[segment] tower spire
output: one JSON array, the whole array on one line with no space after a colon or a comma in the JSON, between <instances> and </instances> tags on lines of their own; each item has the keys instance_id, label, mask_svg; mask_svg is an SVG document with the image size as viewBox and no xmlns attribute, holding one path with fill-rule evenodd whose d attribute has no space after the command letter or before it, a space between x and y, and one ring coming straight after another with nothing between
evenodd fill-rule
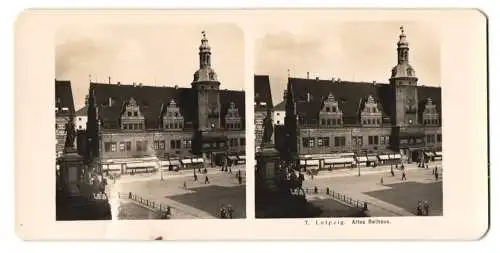
<instances>
[{"instance_id":1,"label":"tower spire","mask_svg":"<svg viewBox=\"0 0 500 253\"><path fill-rule=\"evenodd\" d=\"M202 35L201 44L199 48L199 53L200 69L206 68L210 68L211 66L211 48L208 43L208 40L206 36L206 31L203 30L201 33Z\"/></svg>"}]
</instances>

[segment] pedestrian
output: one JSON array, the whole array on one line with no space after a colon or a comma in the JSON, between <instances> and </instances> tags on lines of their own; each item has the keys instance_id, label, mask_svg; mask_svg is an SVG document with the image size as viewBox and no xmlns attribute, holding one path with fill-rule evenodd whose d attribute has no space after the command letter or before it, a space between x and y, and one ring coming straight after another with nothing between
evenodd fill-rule
<instances>
[{"instance_id":1,"label":"pedestrian","mask_svg":"<svg viewBox=\"0 0 500 253\"><path fill-rule=\"evenodd\" d=\"M229 219L232 219L233 215L233 211L234 212L231 204L228 204L227 207L227 215Z\"/></svg>"},{"instance_id":2,"label":"pedestrian","mask_svg":"<svg viewBox=\"0 0 500 253\"><path fill-rule=\"evenodd\" d=\"M402 173L402 179L400 180L405 181L407 180L406 176L406 172L404 170Z\"/></svg>"},{"instance_id":3,"label":"pedestrian","mask_svg":"<svg viewBox=\"0 0 500 253\"><path fill-rule=\"evenodd\" d=\"M167 219L170 219L171 213L171 207L169 206L167 206L166 215L167 215Z\"/></svg>"},{"instance_id":4,"label":"pedestrian","mask_svg":"<svg viewBox=\"0 0 500 253\"><path fill-rule=\"evenodd\" d=\"M198 173L202 174L200 173L202 173L201 168L202 167L198 167Z\"/></svg>"},{"instance_id":5,"label":"pedestrian","mask_svg":"<svg viewBox=\"0 0 500 253\"><path fill-rule=\"evenodd\" d=\"M435 176L435 177L436 182L439 178L439 175L436 171Z\"/></svg>"},{"instance_id":6,"label":"pedestrian","mask_svg":"<svg viewBox=\"0 0 500 253\"><path fill-rule=\"evenodd\" d=\"M383 178L383 176L381 176L380 180L380 184L383 185L384 185Z\"/></svg>"},{"instance_id":7,"label":"pedestrian","mask_svg":"<svg viewBox=\"0 0 500 253\"><path fill-rule=\"evenodd\" d=\"M423 212L422 207L422 203L419 199L417 206L417 216L422 216L423 213L422 210Z\"/></svg>"},{"instance_id":8,"label":"pedestrian","mask_svg":"<svg viewBox=\"0 0 500 253\"><path fill-rule=\"evenodd\" d=\"M225 207L221 207L219 213L220 211L220 217L221 219L225 219L226 217L226 212L224 208Z\"/></svg>"},{"instance_id":9,"label":"pedestrian","mask_svg":"<svg viewBox=\"0 0 500 253\"><path fill-rule=\"evenodd\" d=\"M187 186L186 181L184 181L183 186L184 189L187 189Z\"/></svg>"},{"instance_id":10,"label":"pedestrian","mask_svg":"<svg viewBox=\"0 0 500 253\"><path fill-rule=\"evenodd\" d=\"M424 165L426 166L426 169L428 169L428 164Z\"/></svg>"},{"instance_id":11,"label":"pedestrian","mask_svg":"<svg viewBox=\"0 0 500 253\"><path fill-rule=\"evenodd\" d=\"M423 204L424 211L424 215L427 216L429 215L430 203L429 205L428 201L424 201L424 206Z\"/></svg>"},{"instance_id":12,"label":"pedestrian","mask_svg":"<svg viewBox=\"0 0 500 253\"><path fill-rule=\"evenodd\" d=\"M203 171L204 174L207 174L207 168L205 167Z\"/></svg>"},{"instance_id":13,"label":"pedestrian","mask_svg":"<svg viewBox=\"0 0 500 253\"><path fill-rule=\"evenodd\" d=\"M198 180L197 174L194 174L194 181L198 181L197 178Z\"/></svg>"},{"instance_id":14,"label":"pedestrian","mask_svg":"<svg viewBox=\"0 0 500 253\"><path fill-rule=\"evenodd\" d=\"M242 179L241 175L238 175L238 183L241 184L242 184Z\"/></svg>"},{"instance_id":15,"label":"pedestrian","mask_svg":"<svg viewBox=\"0 0 500 253\"><path fill-rule=\"evenodd\" d=\"M229 169L229 174L232 174L232 170L231 167L233 166L230 166Z\"/></svg>"},{"instance_id":16,"label":"pedestrian","mask_svg":"<svg viewBox=\"0 0 500 253\"><path fill-rule=\"evenodd\" d=\"M393 178L395 175L394 171L391 166L391 174Z\"/></svg>"},{"instance_id":17,"label":"pedestrian","mask_svg":"<svg viewBox=\"0 0 500 253\"><path fill-rule=\"evenodd\" d=\"M208 176L205 177L205 182L203 183L208 184L210 183L209 180Z\"/></svg>"}]
</instances>

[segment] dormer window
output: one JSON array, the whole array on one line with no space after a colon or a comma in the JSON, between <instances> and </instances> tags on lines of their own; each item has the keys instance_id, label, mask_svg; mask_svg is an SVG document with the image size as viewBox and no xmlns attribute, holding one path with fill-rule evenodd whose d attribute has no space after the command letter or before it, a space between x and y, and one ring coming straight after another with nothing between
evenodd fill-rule
<instances>
[{"instance_id":1,"label":"dormer window","mask_svg":"<svg viewBox=\"0 0 500 253\"><path fill-rule=\"evenodd\" d=\"M225 119L225 121L226 129L230 129L239 130L241 129L241 116L240 118L238 107L237 109L234 102L230 102L229 107L226 114ZM261 104L264 103L265 105L265 102L261 102Z\"/></svg>"},{"instance_id":2,"label":"dormer window","mask_svg":"<svg viewBox=\"0 0 500 253\"><path fill-rule=\"evenodd\" d=\"M382 113L379 109L378 107L378 103L377 103L372 95L371 96L370 94L364 103L362 112L361 110L360 118L361 116L360 123L361 121L363 126L378 126L381 124L382 120Z\"/></svg>"},{"instance_id":3,"label":"dormer window","mask_svg":"<svg viewBox=\"0 0 500 253\"><path fill-rule=\"evenodd\" d=\"M426 101L425 107L422 116L424 125L433 125L435 126L439 125L439 114L436 108L436 106L433 102L431 98L428 98Z\"/></svg>"},{"instance_id":4,"label":"dormer window","mask_svg":"<svg viewBox=\"0 0 500 253\"><path fill-rule=\"evenodd\" d=\"M174 99L172 99L167 106L163 110L163 129L171 131L176 130L182 130L184 127L184 118L182 114L180 113L180 109L177 105Z\"/></svg>"},{"instance_id":5,"label":"dormer window","mask_svg":"<svg viewBox=\"0 0 500 253\"><path fill-rule=\"evenodd\" d=\"M327 127L342 126L343 122L343 112L340 110L338 102L335 98L331 92L323 102L323 105L319 113L319 121L327 124L321 124L322 126L320 127ZM309 94L308 97L310 97Z\"/></svg>"},{"instance_id":6,"label":"dormer window","mask_svg":"<svg viewBox=\"0 0 500 253\"><path fill-rule=\"evenodd\" d=\"M144 116L140 112L140 106L139 106L134 98L130 98L124 105L124 106L121 118L121 129L126 130L140 130L145 129L145 120Z\"/></svg>"}]
</instances>

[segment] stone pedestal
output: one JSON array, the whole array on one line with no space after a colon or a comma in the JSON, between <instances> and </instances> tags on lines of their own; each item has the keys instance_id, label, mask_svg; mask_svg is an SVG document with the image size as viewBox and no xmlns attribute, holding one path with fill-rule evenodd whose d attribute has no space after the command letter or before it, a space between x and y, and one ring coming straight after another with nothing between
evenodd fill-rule
<instances>
[{"instance_id":1,"label":"stone pedestal","mask_svg":"<svg viewBox=\"0 0 500 253\"><path fill-rule=\"evenodd\" d=\"M279 153L272 144L263 144L261 147L260 152L256 153L256 157L257 167L256 176L260 178L261 185L255 187L260 187L265 190L270 191L274 191L278 189L276 183L276 179L278 178L280 155Z\"/></svg>"},{"instance_id":2,"label":"stone pedestal","mask_svg":"<svg viewBox=\"0 0 500 253\"><path fill-rule=\"evenodd\" d=\"M78 153L74 148L66 148L60 160L59 166L60 174L59 173L61 183L64 191L70 196L74 196L81 195L80 185L83 181L84 159Z\"/></svg>"}]
</instances>

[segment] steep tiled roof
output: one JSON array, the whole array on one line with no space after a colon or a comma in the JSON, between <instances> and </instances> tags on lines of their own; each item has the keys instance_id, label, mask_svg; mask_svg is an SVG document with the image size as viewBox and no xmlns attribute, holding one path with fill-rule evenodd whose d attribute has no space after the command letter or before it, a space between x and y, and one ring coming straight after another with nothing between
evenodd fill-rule
<instances>
[{"instance_id":1,"label":"steep tiled roof","mask_svg":"<svg viewBox=\"0 0 500 253\"><path fill-rule=\"evenodd\" d=\"M56 107L60 107L59 108L58 112L56 112L56 116L67 116L70 114L74 115L75 111L74 107L74 103L71 85L71 81L59 80L55 80L55 103ZM61 109L64 108L68 108L68 112Z\"/></svg>"},{"instance_id":2,"label":"steep tiled roof","mask_svg":"<svg viewBox=\"0 0 500 253\"><path fill-rule=\"evenodd\" d=\"M349 124L356 124L359 113L369 95L372 95L382 109L384 117L391 117L393 100L393 91L390 85L386 84L363 82L337 81L311 79L293 78L289 78L292 87L298 115L307 121L314 122L325 98L331 93L339 103L340 108L344 114L344 123ZM417 90L419 102L424 101L430 96L438 109L441 107L441 91L439 87L432 87L418 86ZM308 97L309 92L309 101L307 101Z\"/></svg>"},{"instance_id":3,"label":"steep tiled roof","mask_svg":"<svg viewBox=\"0 0 500 253\"><path fill-rule=\"evenodd\" d=\"M286 103L286 101L283 101L281 102L277 105L274 107L275 112L276 110L285 111Z\"/></svg>"},{"instance_id":4,"label":"steep tiled roof","mask_svg":"<svg viewBox=\"0 0 500 253\"><path fill-rule=\"evenodd\" d=\"M273 108L272 96L271 91L270 85L269 76L265 75L254 75L254 102L256 103L255 110L258 111L267 110L267 108ZM265 102L267 106L265 107L260 106L261 102Z\"/></svg>"},{"instance_id":5,"label":"steep tiled roof","mask_svg":"<svg viewBox=\"0 0 500 253\"><path fill-rule=\"evenodd\" d=\"M193 126L197 112L197 104L195 101L195 91L190 88L166 87L158 86L136 85L112 84L90 83L90 91L94 96L94 102L98 108L98 114L100 118L106 126L106 128L117 129L124 103L126 103L132 96L140 107L145 119L145 127L148 129L155 129L159 127L162 104L167 105L173 98L179 108L185 122L186 127ZM221 116L224 117L230 102L233 101L238 109L241 117L244 118L245 114L244 99L244 92L240 91L220 90ZM111 99L111 107L109 105Z\"/></svg>"},{"instance_id":6,"label":"steep tiled roof","mask_svg":"<svg viewBox=\"0 0 500 253\"><path fill-rule=\"evenodd\" d=\"M87 116L87 114L88 106L85 106L81 108L75 112L75 116Z\"/></svg>"}]
</instances>

